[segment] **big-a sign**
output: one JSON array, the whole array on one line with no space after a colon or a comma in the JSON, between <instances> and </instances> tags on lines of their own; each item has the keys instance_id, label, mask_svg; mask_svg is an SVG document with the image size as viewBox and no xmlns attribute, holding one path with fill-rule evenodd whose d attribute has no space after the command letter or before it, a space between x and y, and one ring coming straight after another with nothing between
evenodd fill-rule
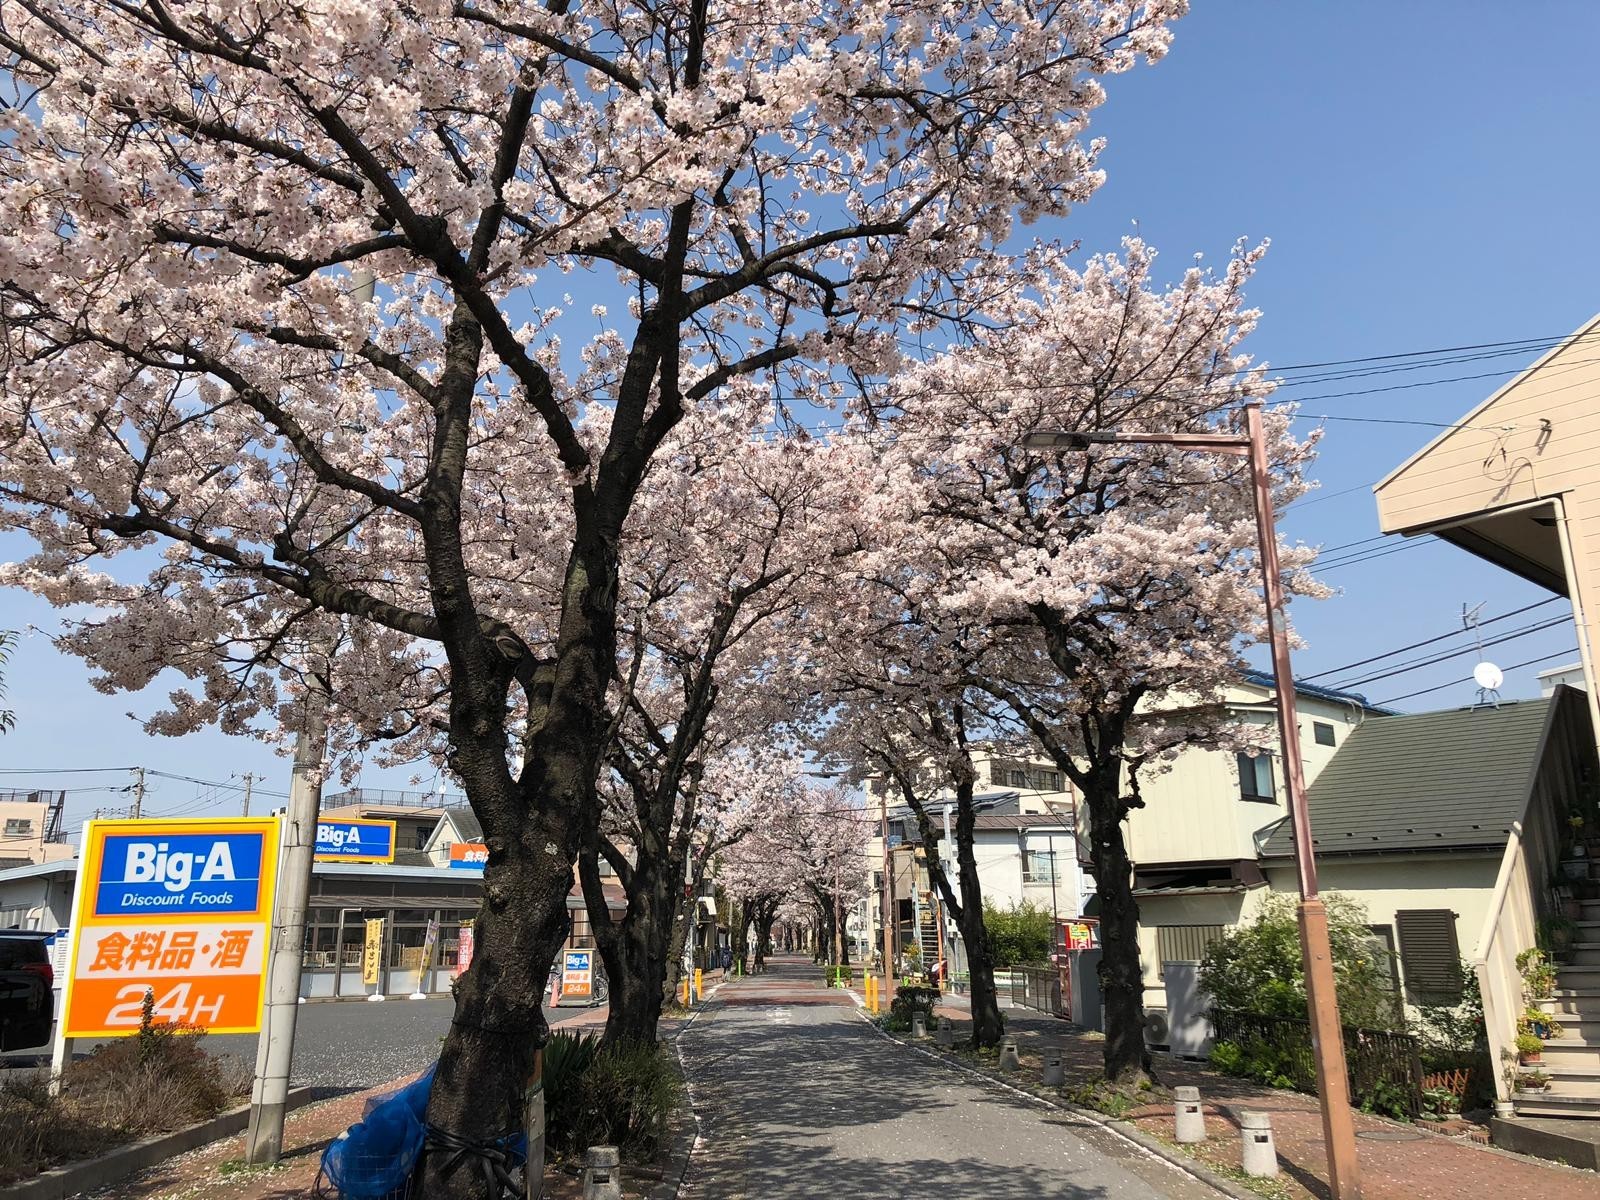
<instances>
[{"instance_id":1,"label":"big-a sign","mask_svg":"<svg viewBox=\"0 0 1600 1200\"><path fill-rule=\"evenodd\" d=\"M396 847L396 822L383 820L353 819L349 820L318 820L314 858L318 862L385 863L393 861Z\"/></svg>"},{"instance_id":2,"label":"big-a sign","mask_svg":"<svg viewBox=\"0 0 1600 1200\"><path fill-rule=\"evenodd\" d=\"M137 1032L146 991L152 993L155 1020L227 1033L257 1032L260 1026L279 842L277 818L93 821L85 825L71 932L72 944L62 1024L63 1037L96 1037Z\"/></svg>"}]
</instances>

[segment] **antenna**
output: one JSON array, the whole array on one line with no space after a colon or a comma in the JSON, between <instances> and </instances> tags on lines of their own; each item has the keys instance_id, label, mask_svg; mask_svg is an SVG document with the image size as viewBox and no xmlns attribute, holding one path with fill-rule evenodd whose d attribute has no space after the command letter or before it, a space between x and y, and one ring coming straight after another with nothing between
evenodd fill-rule
<instances>
[{"instance_id":1,"label":"antenna","mask_svg":"<svg viewBox=\"0 0 1600 1200\"><path fill-rule=\"evenodd\" d=\"M1499 707L1499 689L1504 681L1503 671L1495 664L1484 659L1479 618L1486 602L1482 602L1470 610L1464 602L1462 608L1462 621L1464 629L1472 632L1479 660L1473 671L1473 679L1477 685L1477 697L1474 707Z\"/></svg>"}]
</instances>

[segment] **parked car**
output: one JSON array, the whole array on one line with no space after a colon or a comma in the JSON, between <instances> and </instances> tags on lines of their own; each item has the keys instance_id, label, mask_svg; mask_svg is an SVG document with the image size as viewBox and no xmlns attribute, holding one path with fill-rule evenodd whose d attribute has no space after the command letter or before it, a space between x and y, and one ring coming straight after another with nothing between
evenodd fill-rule
<instances>
[{"instance_id":1,"label":"parked car","mask_svg":"<svg viewBox=\"0 0 1600 1200\"><path fill-rule=\"evenodd\" d=\"M50 1041L54 1012L53 995L54 975L47 944L49 935L30 931L0 930L0 1052L41 1046Z\"/></svg>"}]
</instances>

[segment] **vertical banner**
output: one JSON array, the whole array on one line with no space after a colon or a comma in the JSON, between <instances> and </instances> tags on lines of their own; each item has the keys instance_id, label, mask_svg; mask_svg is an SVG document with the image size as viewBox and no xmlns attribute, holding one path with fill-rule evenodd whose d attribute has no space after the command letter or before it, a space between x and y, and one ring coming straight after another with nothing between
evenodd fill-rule
<instances>
[{"instance_id":1,"label":"vertical banner","mask_svg":"<svg viewBox=\"0 0 1600 1200\"><path fill-rule=\"evenodd\" d=\"M459 929L457 959L454 969L454 976L458 978L470 968L474 951L474 934L472 925L464 925Z\"/></svg>"},{"instance_id":2,"label":"vertical banner","mask_svg":"<svg viewBox=\"0 0 1600 1200\"><path fill-rule=\"evenodd\" d=\"M436 917L428 922L419 965L416 990L412 995L412 999L425 999L427 995L426 988L439 932L439 922Z\"/></svg>"},{"instance_id":3,"label":"vertical banner","mask_svg":"<svg viewBox=\"0 0 1600 1200\"><path fill-rule=\"evenodd\" d=\"M384 930L384 918L372 918L365 921L365 939L362 961L362 981L364 985L377 985L380 979Z\"/></svg>"},{"instance_id":4,"label":"vertical banner","mask_svg":"<svg viewBox=\"0 0 1600 1200\"><path fill-rule=\"evenodd\" d=\"M72 922L60 1037L64 1039L123 1035L138 1032L145 995L152 994L155 1022L225 1033L254 1033L260 1030L279 847L277 818L227 818L221 819L91 821L85 825Z\"/></svg>"}]
</instances>

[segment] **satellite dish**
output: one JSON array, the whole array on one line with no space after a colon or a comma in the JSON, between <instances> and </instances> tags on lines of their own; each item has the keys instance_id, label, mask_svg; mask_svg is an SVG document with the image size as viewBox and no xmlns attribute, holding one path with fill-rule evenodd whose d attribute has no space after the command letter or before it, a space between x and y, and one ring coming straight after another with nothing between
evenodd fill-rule
<instances>
[{"instance_id":1,"label":"satellite dish","mask_svg":"<svg viewBox=\"0 0 1600 1200\"><path fill-rule=\"evenodd\" d=\"M1492 662L1480 662L1474 669L1473 675L1474 680L1480 688L1486 691L1497 691L1505 680L1502 670Z\"/></svg>"}]
</instances>

